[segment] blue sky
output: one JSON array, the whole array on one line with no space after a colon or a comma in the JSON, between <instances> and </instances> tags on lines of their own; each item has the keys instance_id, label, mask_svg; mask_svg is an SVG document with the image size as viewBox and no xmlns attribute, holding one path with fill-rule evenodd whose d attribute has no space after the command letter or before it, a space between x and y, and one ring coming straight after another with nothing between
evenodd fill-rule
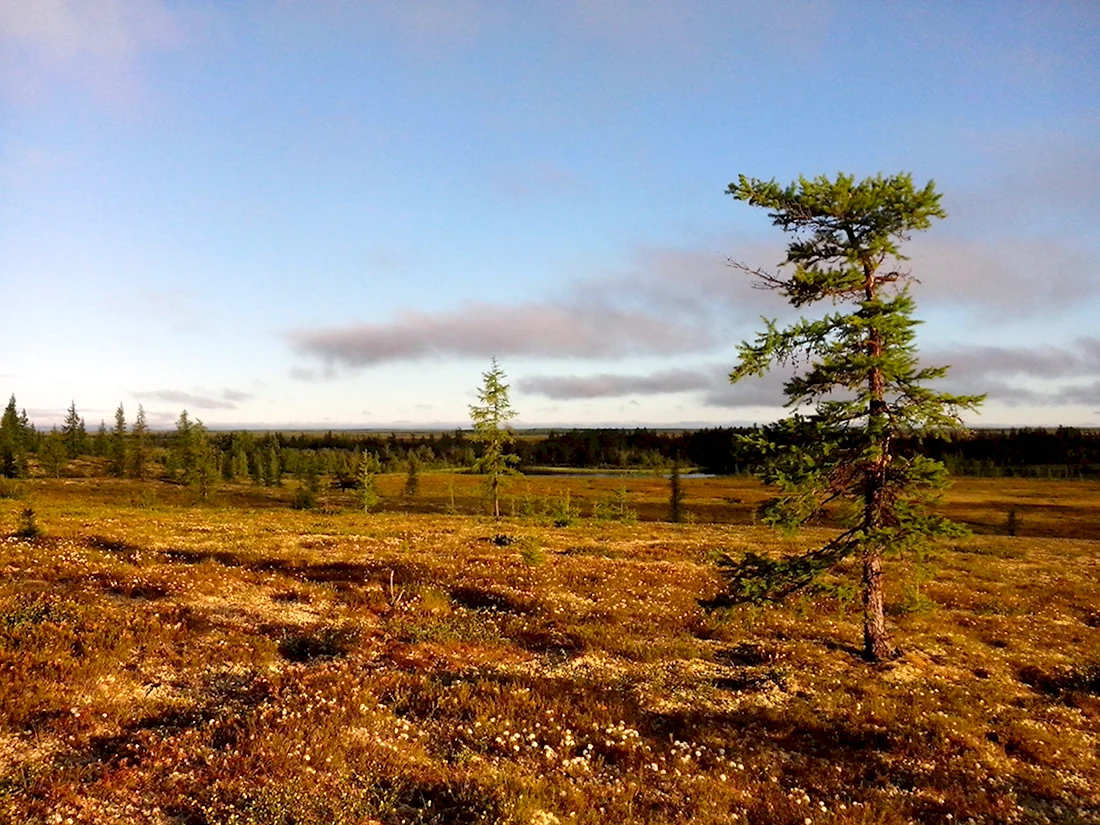
<instances>
[{"instance_id":1,"label":"blue sky","mask_svg":"<svg viewBox=\"0 0 1100 825\"><path fill-rule=\"evenodd\" d=\"M783 257L784 239L762 214L722 194L738 174L789 181L800 175L911 172L919 184L935 178L949 216L909 243L924 361L954 366L943 388L990 393L977 425L1100 425L1100 5L1088 2L694 2L682 0L177 2L158 0L0 0L0 348L0 384L42 427L58 422L72 400L92 427L123 403L131 420L139 402L156 424L168 425L183 408L212 425L449 426L464 424L481 374L495 355L509 376L520 425L730 424L773 419L782 403L779 377L728 386L736 345L756 332L760 316L788 317L780 297L753 289L726 259L772 268Z\"/></svg>"}]
</instances>

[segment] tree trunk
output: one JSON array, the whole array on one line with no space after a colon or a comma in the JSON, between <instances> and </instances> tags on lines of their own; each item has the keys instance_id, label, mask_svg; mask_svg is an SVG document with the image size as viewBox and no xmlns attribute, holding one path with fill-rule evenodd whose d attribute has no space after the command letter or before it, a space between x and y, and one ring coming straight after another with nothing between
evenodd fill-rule
<instances>
[{"instance_id":1,"label":"tree trunk","mask_svg":"<svg viewBox=\"0 0 1100 825\"><path fill-rule=\"evenodd\" d=\"M884 608L884 593L881 548L876 545L864 547L863 560L863 592L865 656L872 661L881 661L892 657L894 651L890 643L885 621Z\"/></svg>"},{"instance_id":2,"label":"tree trunk","mask_svg":"<svg viewBox=\"0 0 1100 825\"><path fill-rule=\"evenodd\" d=\"M884 376L881 367L873 366L867 376L869 397L867 431L874 459L867 468L864 508L863 578L864 639L866 657L872 661L883 661L894 654L886 627L884 611L884 574L882 568L882 547L874 534L882 525L883 508L890 443L886 419L887 413ZM868 353L872 358L882 357L882 343L879 331L872 325L868 333L867 343ZM868 303L875 298L874 266L865 263L866 276L865 293Z\"/></svg>"}]
</instances>

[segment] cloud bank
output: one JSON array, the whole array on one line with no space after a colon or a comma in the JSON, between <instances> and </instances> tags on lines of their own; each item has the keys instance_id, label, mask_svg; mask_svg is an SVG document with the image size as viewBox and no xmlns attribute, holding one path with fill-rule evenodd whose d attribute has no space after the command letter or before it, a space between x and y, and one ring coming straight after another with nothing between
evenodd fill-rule
<instances>
[{"instance_id":1,"label":"cloud bank","mask_svg":"<svg viewBox=\"0 0 1100 825\"><path fill-rule=\"evenodd\" d=\"M168 389L134 392L134 397L181 405L185 408L194 409L220 409L229 410L236 409L239 403L253 398L253 394L227 388L218 393L209 393L204 391L192 392Z\"/></svg>"},{"instance_id":2,"label":"cloud bank","mask_svg":"<svg viewBox=\"0 0 1100 825\"><path fill-rule=\"evenodd\" d=\"M714 343L710 331L660 317L657 313L593 304L585 305L578 301L570 304L536 303L513 305L470 303L454 311L437 313L405 312L390 322L296 331L289 335L290 343L299 351L330 364L357 367L443 356L487 357L520 356L581 358L600 358L649 353L677 353L697 351Z\"/></svg>"},{"instance_id":3,"label":"cloud bank","mask_svg":"<svg viewBox=\"0 0 1100 825\"><path fill-rule=\"evenodd\" d=\"M714 384L714 375L701 370L683 369L673 369L642 375L604 374L589 376L561 376L539 375L521 379L516 386L522 391L556 400L592 399L635 395L652 395L706 389Z\"/></svg>"}]
</instances>

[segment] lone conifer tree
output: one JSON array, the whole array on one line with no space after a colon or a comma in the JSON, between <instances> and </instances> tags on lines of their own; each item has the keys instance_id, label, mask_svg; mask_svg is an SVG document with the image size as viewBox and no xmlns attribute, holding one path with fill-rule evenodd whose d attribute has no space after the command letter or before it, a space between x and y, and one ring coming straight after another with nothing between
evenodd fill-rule
<instances>
[{"instance_id":1,"label":"lone conifer tree","mask_svg":"<svg viewBox=\"0 0 1100 825\"><path fill-rule=\"evenodd\" d=\"M357 477L357 486L360 503L364 512L369 512L380 503L381 498L377 488L377 475L381 470L381 464L376 454L372 452L366 452L360 459Z\"/></svg>"},{"instance_id":2,"label":"lone conifer tree","mask_svg":"<svg viewBox=\"0 0 1100 825\"><path fill-rule=\"evenodd\" d=\"M415 453L410 451L407 461L407 471L406 480L403 493L406 498L414 498L418 495L419 489L419 460Z\"/></svg>"},{"instance_id":3,"label":"lone conifer tree","mask_svg":"<svg viewBox=\"0 0 1100 825\"><path fill-rule=\"evenodd\" d=\"M61 430L69 458L74 459L85 453L87 445L86 427L83 419L78 413L73 400L65 418Z\"/></svg>"},{"instance_id":4,"label":"lone conifer tree","mask_svg":"<svg viewBox=\"0 0 1100 825\"><path fill-rule=\"evenodd\" d=\"M469 405L474 432L471 440L482 445L482 450L474 464L475 472L486 474L485 489L492 506L494 517L500 518L499 494L505 477L515 473L514 466L520 460L517 455L504 451L514 440L514 436L507 423L516 415L509 402L509 385L504 382L505 374L493 357L490 370L483 374L483 382L477 393L481 405Z\"/></svg>"},{"instance_id":5,"label":"lone conifer tree","mask_svg":"<svg viewBox=\"0 0 1100 825\"><path fill-rule=\"evenodd\" d=\"M139 404L136 418L131 434L132 443L131 456L131 472L134 478L141 480L146 478L149 458L148 435L148 427L143 406Z\"/></svg>"},{"instance_id":6,"label":"lone conifer tree","mask_svg":"<svg viewBox=\"0 0 1100 825\"><path fill-rule=\"evenodd\" d=\"M673 461L670 472L669 479L669 521L673 523L680 523L683 519L683 505L684 495L681 478L679 458L675 457Z\"/></svg>"},{"instance_id":7,"label":"lone conifer tree","mask_svg":"<svg viewBox=\"0 0 1100 825\"><path fill-rule=\"evenodd\" d=\"M814 407L811 414L796 413L768 427L752 439L761 454L761 480L778 489L778 496L763 506L763 519L774 526L796 529L831 504L841 507L844 531L824 547L778 562L754 554L722 564L731 586L710 605L783 598L847 556L856 555L862 563L865 656L874 661L893 655L884 619L883 555L903 551L933 537L960 531L957 527L926 509L946 483L946 470L939 462L898 450L898 438L959 425L959 411L978 407L983 396L960 396L931 391L924 384L945 374L947 367L919 367L914 341L914 304L907 287L912 278L901 266L900 242L945 215L933 183L916 190L908 174L860 180L841 174L800 180L787 186L742 177L726 191L736 199L767 209L774 225L794 235L783 264L791 269L779 275L734 262L733 266L756 276L758 287L777 291L796 308L824 301L847 308L814 320L803 319L782 330L771 320L753 343L742 343L731 381L765 373L775 363L809 366L784 384L788 408Z\"/></svg>"},{"instance_id":8,"label":"lone conifer tree","mask_svg":"<svg viewBox=\"0 0 1100 825\"><path fill-rule=\"evenodd\" d=\"M123 406L121 402L115 412L115 424L110 436L108 470L109 474L116 477L122 477L125 472L126 438L127 430Z\"/></svg>"}]
</instances>

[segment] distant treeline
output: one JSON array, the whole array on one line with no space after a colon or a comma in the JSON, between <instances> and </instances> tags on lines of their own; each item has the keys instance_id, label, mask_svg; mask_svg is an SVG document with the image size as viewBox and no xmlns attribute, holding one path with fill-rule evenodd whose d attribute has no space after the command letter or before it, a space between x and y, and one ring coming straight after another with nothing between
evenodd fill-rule
<instances>
[{"instance_id":1,"label":"distant treeline","mask_svg":"<svg viewBox=\"0 0 1100 825\"><path fill-rule=\"evenodd\" d=\"M250 478L257 484L280 484L282 473L330 476L338 483L352 484L364 455L373 455L383 472L408 471L410 463L422 469L473 467L480 448L465 430L428 434L339 431L295 432L210 431L183 413L173 431L150 431L141 408L132 428L127 425L121 404L110 429L105 422L90 434L73 404L60 431L38 432L11 398L0 422L0 475L11 477L34 474L61 475L76 471L68 463L83 458L101 459L107 473L142 478L151 475L173 478L220 477L227 480ZM724 475L752 472L753 453L744 440L755 428L710 428L688 431L637 429L576 429L519 433L512 449L519 456L521 472L541 468L569 468L664 471L675 461L708 473ZM1056 429L952 430L901 445L901 449L942 460L951 472L959 475L1066 477L1100 476L1100 430L1060 427Z\"/></svg>"},{"instance_id":2,"label":"distant treeline","mask_svg":"<svg viewBox=\"0 0 1100 825\"><path fill-rule=\"evenodd\" d=\"M511 449L520 457L520 469L557 468L667 470L675 460L706 473L725 475L752 472L753 455L741 438L754 432L754 428L711 428L680 432L639 429L578 429L521 434ZM953 430L906 444L901 448L943 461L953 474L985 476L1011 475L1053 477L1100 476L1100 430L1061 427L1056 429ZM439 434L307 433L283 434L211 433L212 441L226 454L257 451L278 452L291 466L299 453L322 457L325 471L339 475L343 465L340 455L377 454L385 470L403 470L410 458L424 467L471 467L478 451L465 430ZM170 440L171 434L161 433L159 439Z\"/></svg>"},{"instance_id":3,"label":"distant treeline","mask_svg":"<svg viewBox=\"0 0 1100 825\"><path fill-rule=\"evenodd\" d=\"M680 432L637 429L577 429L522 435L513 446L522 468L667 469L674 460L709 473L724 475L752 472L753 454L743 441L755 428L710 428ZM1056 429L1028 428L1001 430L952 430L903 444L902 449L942 460L953 474L990 476L1007 475L1065 477L1100 475L1100 430L1061 427ZM283 450L374 452L385 463L402 463L411 454L423 463L459 467L472 465L476 452L467 432L415 436L342 433L271 435ZM227 433L214 436L228 450L230 441L241 436Z\"/></svg>"}]
</instances>

